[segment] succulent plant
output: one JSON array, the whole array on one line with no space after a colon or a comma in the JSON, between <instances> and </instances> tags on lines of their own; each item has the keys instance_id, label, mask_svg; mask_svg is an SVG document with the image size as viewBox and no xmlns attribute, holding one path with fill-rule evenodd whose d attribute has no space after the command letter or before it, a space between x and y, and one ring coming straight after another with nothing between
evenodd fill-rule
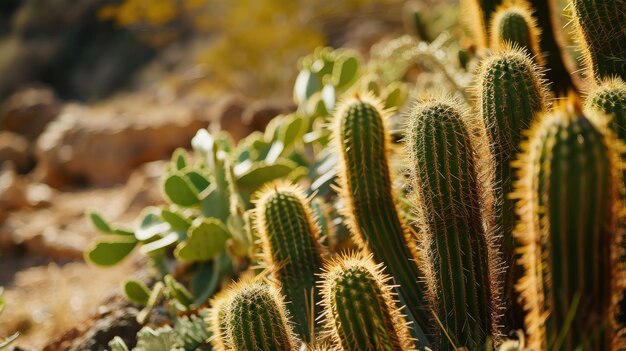
<instances>
[{"instance_id":1,"label":"succulent plant","mask_svg":"<svg viewBox=\"0 0 626 351\"><path fill-rule=\"evenodd\" d=\"M517 285L527 311L525 323L531 349L569 350L582 349L605 350L616 349L620 342L615 319L618 301L624 288L624 272L619 260L623 249L620 245L624 232L620 216L621 202L619 191L622 186L618 142L610 132L603 133L590 121L592 112L583 113L575 99L571 98L553 112L544 115L532 130L518 163L520 179L516 184L515 196L519 199L517 209L520 219L515 235L520 242L525 275Z\"/></svg>"},{"instance_id":2,"label":"succulent plant","mask_svg":"<svg viewBox=\"0 0 626 351\"><path fill-rule=\"evenodd\" d=\"M571 0L571 5L576 31L577 40L582 47L585 64L589 70L589 75L597 80L618 76L626 81L626 32L625 28L626 18L626 0Z\"/></svg>"},{"instance_id":3,"label":"succulent plant","mask_svg":"<svg viewBox=\"0 0 626 351\"><path fill-rule=\"evenodd\" d=\"M402 351L415 350L414 342L411 338L408 326L396 305L392 286L388 284L391 278L383 273L382 264L375 264L370 257L364 258L357 255L349 255L328 261L325 266L320 284L323 297L322 302L324 309L324 319L327 331L336 344L341 346L341 350L348 351Z\"/></svg>"},{"instance_id":4,"label":"succulent plant","mask_svg":"<svg viewBox=\"0 0 626 351\"><path fill-rule=\"evenodd\" d=\"M311 327L314 317L311 313L318 300L315 293L316 277L322 266L319 225L313 216L309 201L300 187L292 184L279 182L268 184L257 193L255 222L261 239L263 260L270 269L275 280L280 283L281 290L289 303L287 307L295 323L295 328L302 339L311 341L313 331Z\"/></svg>"},{"instance_id":5,"label":"succulent plant","mask_svg":"<svg viewBox=\"0 0 626 351\"><path fill-rule=\"evenodd\" d=\"M540 31L535 19L532 14L532 10L526 2L522 2L510 3L500 6L494 14L491 22L490 37L490 48L497 50L504 50L511 46L515 46L526 50L539 64L543 64L543 57L541 53L539 37L540 37Z\"/></svg>"},{"instance_id":6,"label":"succulent plant","mask_svg":"<svg viewBox=\"0 0 626 351\"><path fill-rule=\"evenodd\" d=\"M621 141L626 142L626 83L622 80L617 78L603 80L599 85L593 87L586 98L585 105L586 110L596 111L602 114L591 114L594 116L606 116L609 120L601 121L596 121L608 126L617 136Z\"/></svg>"},{"instance_id":7,"label":"succulent plant","mask_svg":"<svg viewBox=\"0 0 626 351\"><path fill-rule=\"evenodd\" d=\"M299 347L299 342L294 335L287 317L287 313L284 302L279 290L265 283L245 280L231 286L214 304L211 311L210 326L214 333L211 343L219 349L226 346L225 350L238 351L297 351Z\"/></svg>"},{"instance_id":8,"label":"succulent plant","mask_svg":"<svg viewBox=\"0 0 626 351\"><path fill-rule=\"evenodd\" d=\"M336 112L333 129L335 141L335 147L341 158L338 172L339 182L338 191L346 203L345 214L354 239L362 250L372 253L375 261L386 266L385 272L396 279L401 298L407 305L408 311L421 327L428 326L429 317L425 303L425 289L419 281L423 275L418 266L420 259L415 239L406 224L400 212L393 192L391 174L388 163L389 139L385 124L389 113L382 109L380 102L369 95L355 95L343 102Z\"/></svg>"},{"instance_id":9,"label":"succulent plant","mask_svg":"<svg viewBox=\"0 0 626 351\"><path fill-rule=\"evenodd\" d=\"M485 125L494 162L494 171L493 175L495 204L494 209L494 220L501 238L504 260L508 268L505 278L506 305L510 308L517 308L518 314L522 313L520 308L516 304L517 299L514 294L513 285L520 275L516 265L515 249L516 245L513 236L514 227L517 219L515 213L515 202L508 196L513 189L514 171L510 164L520 151L519 145L523 138L523 132L529 128L536 115L548 107L547 92L539 69L524 51L508 47L481 61L477 76L476 86L477 104ZM511 328L521 327L521 316L508 321Z\"/></svg>"},{"instance_id":10,"label":"succulent plant","mask_svg":"<svg viewBox=\"0 0 626 351\"><path fill-rule=\"evenodd\" d=\"M489 227L491 212L489 173L482 160L490 160L486 136L474 133L472 126L481 124L480 119L472 121L466 109L452 98L433 96L418 101L411 111L407 128L406 152L410 163L411 187L414 192L414 204L418 217L418 225L428 259L421 261L429 289L430 305L443 329L440 334L446 333L457 346L464 346L475 349L484 344L489 336L499 336L498 323L500 296L499 276L502 266L495 245L494 229ZM451 350L456 349L448 340L440 335L438 350Z\"/></svg>"}]
</instances>

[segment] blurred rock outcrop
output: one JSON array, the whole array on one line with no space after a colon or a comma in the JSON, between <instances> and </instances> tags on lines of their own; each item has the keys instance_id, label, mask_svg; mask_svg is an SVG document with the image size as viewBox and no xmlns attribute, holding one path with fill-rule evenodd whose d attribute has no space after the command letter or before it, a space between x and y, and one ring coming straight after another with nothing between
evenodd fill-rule
<instances>
[{"instance_id":1,"label":"blurred rock outcrop","mask_svg":"<svg viewBox=\"0 0 626 351\"><path fill-rule=\"evenodd\" d=\"M56 97L53 91L48 88L38 87L40 88L28 88L17 92L10 97L4 104L0 113L0 130L12 132L21 135L29 141L35 141L45 128L58 114L61 107L61 103Z\"/></svg>"}]
</instances>

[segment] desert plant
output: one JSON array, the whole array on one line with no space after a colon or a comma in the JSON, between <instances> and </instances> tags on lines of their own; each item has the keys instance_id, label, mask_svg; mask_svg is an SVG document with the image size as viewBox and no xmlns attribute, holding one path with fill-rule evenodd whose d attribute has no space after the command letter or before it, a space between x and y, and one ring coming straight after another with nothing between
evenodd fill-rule
<instances>
[{"instance_id":1,"label":"desert plant","mask_svg":"<svg viewBox=\"0 0 626 351\"><path fill-rule=\"evenodd\" d=\"M392 286L388 284L391 278L383 273L382 264L375 264L370 257L364 258L356 255L346 256L328 261L325 265L320 284L323 297L322 302L324 309L324 318L327 331L336 344L341 346L341 350L350 351L402 351L415 350L408 326L396 305Z\"/></svg>"},{"instance_id":2,"label":"desert plant","mask_svg":"<svg viewBox=\"0 0 626 351\"><path fill-rule=\"evenodd\" d=\"M255 221L262 243L262 251L263 261L271 269L274 279L278 282L283 294L290 303L287 307L295 323L295 328L302 339L311 341L313 332L311 326L314 322L312 312L317 302L315 290L316 274L320 273L321 263L320 229L312 213L309 203L300 187L286 183L270 183L262 188L257 195Z\"/></svg>"},{"instance_id":3,"label":"desert plant","mask_svg":"<svg viewBox=\"0 0 626 351\"><path fill-rule=\"evenodd\" d=\"M491 22L490 37L490 48L498 50L508 49L508 46L516 46L525 50L540 64L543 63L543 57L539 44L540 31L536 21L532 14L532 10L527 3L522 1L515 3L510 3L499 7L494 14Z\"/></svg>"},{"instance_id":4,"label":"desert plant","mask_svg":"<svg viewBox=\"0 0 626 351\"><path fill-rule=\"evenodd\" d=\"M408 306L408 311L421 327L429 326L429 318L425 302L425 288L418 281L423 275L417 264L421 261L413 234L404 222L393 193L391 174L388 163L389 139L385 125L388 112L382 109L380 102L369 95L357 95L348 99L337 109L333 126L335 142L335 147L341 158L338 171L340 196L346 201L345 215L352 234L359 247L366 252L372 252L375 261L386 266L385 272L395 277L399 285L400 299Z\"/></svg>"},{"instance_id":5,"label":"desert plant","mask_svg":"<svg viewBox=\"0 0 626 351\"><path fill-rule=\"evenodd\" d=\"M455 346L466 346L473 350L484 344L489 336L499 337L498 324L500 297L499 277L502 267L495 245L497 239L490 223L492 208L488 171L483 161L490 159L486 135L475 133L472 126L481 125L480 119L471 120L467 110L454 99L441 96L433 96L419 100L410 113L405 145L411 172L411 187L414 192L413 203L416 209L426 258L421 262L429 289L430 305L442 327ZM456 349L446 338L439 335L438 350L451 350Z\"/></svg>"},{"instance_id":6,"label":"desert plant","mask_svg":"<svg viewBox=\"0 0 626 351\"><path fill-rule=\"evenodd\" d=\"M605 121L596 121L602 123L607 123L609 128L617 135L620 140L626 143L626 83L622 80L618 78L607 79L592 88L587 97L585 103L585 109L600 112L600 114L591 114L594 116L605 116L609 119Z\"/></svg>"},{"instance_id":7,"label":"desert plant","mask_svg":"<svg viewBox=\"0 0 626 351\"><path fill-rule=\"evenodd\" d=\"M520 178L516 185L515 196L519 199L517 210L521 219L515 232L520 242L525 275L517 285L527 310L526 325L530 348L540 350L573 350L578 348L600 350L616 349L621 342L615 319L617 302L624 288L624 272L619 260L623 248L619 245L624 233L620 220L621 204L619 192L622 187L620 157L615 138L610 132L602 133L589 119L591 112L583 113L573 97L553 112L544 115L532 129L530 137L518 162Z\"/></svg>"}]
</instances>

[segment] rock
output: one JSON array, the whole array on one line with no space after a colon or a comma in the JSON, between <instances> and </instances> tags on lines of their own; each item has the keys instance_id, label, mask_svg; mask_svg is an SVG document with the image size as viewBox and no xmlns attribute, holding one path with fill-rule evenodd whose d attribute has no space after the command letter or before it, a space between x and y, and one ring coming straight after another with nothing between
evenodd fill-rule
<instances>
[{"instance_id":1,"label":"rock","mask_svg":"<svg viewBox=\"0 0 626 351\"><path fill-rule=\"evenodd\" d=\"M59 113L61 105L53 91L47 88L28 88L12 95L4 105L0 114L0 129L16 133L24 137L28 141L35 141L39 135L43 132L48 123L52 121Z\"/></svg>"},{"instance_id":2,"label":"rock","mask_svg":"<svg viewBox=\"0 0 626 351\"><path fill-rule=\"evenodd\" d=\"M207 127L208 120L199 112L186 106L167 104L133 95L129 95L122 101L115 101L93 107L78 105L66 105L58 119L51 123L38 140L36 147L37 165L37 178L54 187L65 187L77 184L107 186L126 181L131 172L139 165L150 161L169 158L174 150L179 147L189 147L192 138L198 129Z\"/></svg>"},{"instance_id":3,"label":"rock","mask_svg":"<svg viewBox=\"0 0 626 351\"><path fill-rule=\"evenodd\" d=\"M9 212L28 206L25 190L25 184L10 166L0 170L0 224L8 216Z\"/></svg>"},{"instance_id":4,"label":"rock","mask_svg":"<svg viewBox=\"0 0 626 351\"><path fill-rule=\"evenodd\" d=\"M242 120L249 128L249 132L256 131L263 131L271 119L278 115L291 113L296 110L296 106L291 100L281 99L276 99L274 100L262 100L254 102L247 107L242 116Z\"/></svg>"},{"instance_id":5,"label":"rock","mask_svg":"<svg viewBox=\"0 0 626 351\"><path fill-rule=\"evenodd\" d=\"M136 334L141 329L141 325L137 322L136 318L138 311L134 308L129 307L122 309L113 309L110 314L101 319L97 320L94 325L69 348L70 351L103 351L108 349L108 342L117 336L123 339L127 346L134 347L136 343Z\"/></svg>"}]
</instances>

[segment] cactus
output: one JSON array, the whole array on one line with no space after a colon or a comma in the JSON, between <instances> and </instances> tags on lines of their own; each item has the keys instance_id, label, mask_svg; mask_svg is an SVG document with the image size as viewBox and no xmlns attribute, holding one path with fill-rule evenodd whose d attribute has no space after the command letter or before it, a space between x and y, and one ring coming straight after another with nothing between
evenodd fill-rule
<instances>
[{"instance_id":1,"label":"cactus","mask_svg":"<svg viewBox=\"0 0 626 351\"><path fill-rule=\"evenodd\" d=\"M609 132L603 133L590 122L592 112L583 114L576 100L571 98L553 112L544 116L532 129L529 141L524 146L524 152L516 163L519 168L519 177L514 196L519 199L517 209L520 219L515 233L521 245L522 263L526 273L517 286L527 310L526 327L529 338L529 348L535 350L572 350L580 348L587 350L614 350L617 346L616 316L617 304L624 286L624 272L618 261L623 250L619 244L624 232L619 217L621 206L619 191L622 186L617 139Z\"/></svg>"},{"instance_id":2,"label":"cactus","mask_svg":"<svg viewBox=\"0 0 626 351\"><path fill-rule=\"evenodd\" d=\"M386 266L385 273L392 275L399 286L400 297L406 304L411 315L422 328L428 326L430 316L425 307L425 289L418 281L423 276L418 267L420 260L415 240L401 217L392 188L392 181L387 158L390 140L385 128L387 112L380 107L381 103L369 95L362 96L358 95L343 102L337 111L333 128L336 148L341 157L338 171L340 196L346 201L346 208L343 209L354 240L362 250L372 253L375 261Z\"/></svg>"},{"instance_id":3,"label":"cactus","mask_svg":"<svg viewBox=\"0 0 626 351\"><path fill-rule=\"evenodd\" d=\"M321 283L322 300L326 330L330 335L336 345L341 345L341 350L348 351L402 351L415 350L408 326L397 308L391 285L387 284L391 278L383 273L382 265L373 263L371 257L363 258L357 255L339 257L326 263L322 277Z\"/></svg>"},{"instance_id":4,"label":"cactus","mask_svg":"<svg viewBox=\"0 0 626 351\"><path fill-rule=\"evenodd\" d=\"M588 95L585 104L586 110L591 110L600 112L609 117L608 126L617 136L621 141L626 142L626 83L622 80L618 78L605 80L591 90ZM599 114L592 114L596 116Z\"/></svg>"},{"instance_id":5,"label":"cactus","mask_svg":"<svg viewBox=\"0 0 626 351\"><path fill-rule=\"evenodd\" d=\"M582 48L585 66L589 69L589 76L599 80L616 75L626 81L626 10L626 0L571 0L577 39Z\"/></svg>"},{"instance_id":6,"label":"cactus","mask_svg":"<svg viewBox=\"0 0 626 351\"><path fill-rule=\"evenodd\" d=\"M491 27L491 23L492 17L496 10L504 0L461 0L462 7L468 12L469 24L472 29L473 33L478 45L481 47L487 47L489 35L488 31Z\"/></svg>"},{"instance_id":7,"label":"cactus","mask_svg":"<svg viewBox=\"0 0 626 351\"><path fill-rule=\"evenodd\" d=\"M407 127L406 151L409 156L411 175L419 226L424 237L424 244L429 260L424 263L431 304L446 333L457 346L465 346L473 350L485 343L490 335L498 337L499 291L498 277L502 266L494 246L494 238L487 225L491 211L487 168L479 159L490 160L485 134L479 136L469 128L474 125L480 125L481 121L471 121L467 112L453 99L436 96L421 100L412 110ZM445 338L440 337L438 350L451 350L455 349Z\"/></svg>"},{"instance_id":8,"label":"cactus","mask_svg":"<svg viewBox=\"0 0 626 351\"><path fill-rule=\"evenodd\" d=\"M280 283L284 295L289 302L288 308L296 324L295 326L300 337L307 341L311 339L312 329L310 325L315 318L311 314L311 310L315 304L311 299L315 286L316 274L320 272L321 264L320 230L314 218L308 201L299 187L286 183L277 182L268 185L261 189L257 195L255 219L258 231L261 238L263 261L271 267L274 279Z\"/></svg>"},{"instance_id":9,"label":"cactus","mask_svg":"<svg viewBox=\"0 0 626 351\"><path fill-rule=\"evenodd\" d=\"M210 307L206 322L208 323L212 336L210 341L215 351L226 351L231 349L232 347L227 337L227 320L226 320L228 309L230 305L230 299L231 295L229 290L223 290L217 294L211 299L210 303L211 309Z\"/></svg>"},{"instance_id":10,"label":"cactus","mask_svg":"<svg viewBox=\"0 0 626 351\"><path fill-rule=\"evenodd\" d=\"M547 108L547 93L539 70L525 52L515 49L506 49L482 61L477 75L476 92L480 113L485 123L495 164L494 171L495 223L499 227L507 270L504 289L506 296L507 307L517 308L519 316L508 321L511 327L516 328L521 327L522 309L515 305L517 298L509 298L514 291L513 284L519 277L515 263L515 245L513 234L516 219L514 201L507 196L512 191L513 171L510 165L516 154L520 151L519 147L523 131L529 128L536 114Z\"/></svg>"},{"instance_id":11,"label":"cactus","mask_svg":"<svg viewBox=\"0 0 626 351\"><path fill-rule=\"evenodd\" d=\"M284 302L279 290L267 284L255 281L244 281L232 285L218 303L211 309L210 327L215 333L211 342L214 347L228 347L223 350L237 351L297 351L299 347L299 342L295 337L288 320Z\"/></svg>"},{"instance_id":12,"label":"cactus","mask_svg":"<svg viewBox=\"0 0 626 351\"><path fill-rule=\"evenodd\" d=\"M516 46L524 49L531 54L538 64L543 64L543 58L539 44L540 31L534 18L530 7L524 2L520 2L499 7L495 13L491 23L490 36L490 48L498 50L505 50L510 45Z\"/></svg>"}]
</instances>

